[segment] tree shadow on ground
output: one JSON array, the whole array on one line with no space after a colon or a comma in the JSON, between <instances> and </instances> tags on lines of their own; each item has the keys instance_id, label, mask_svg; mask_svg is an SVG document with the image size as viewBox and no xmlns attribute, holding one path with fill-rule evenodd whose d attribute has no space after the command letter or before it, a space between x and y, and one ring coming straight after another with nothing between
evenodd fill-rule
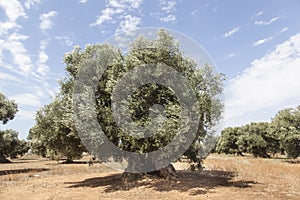
<instances>
[{"instance_id":1,"label":"tree shadow on ground","mask_svg":"<svg viewBox=\"0 0 300 200\"><path fill-rule=\"evenodd\" d=\"M10 170L12 169L6 170L0 170L0 176L12 174L28 173L34 173L38 172L49 171L49 169L47 168L29 168L25 169L14 169Z\"/></svg>"},{"instance_id":2,"label":"tree shadow on ground","mask_svg":"<svg viewBox=\"0 0 300 200\"><path fill-rule=\"evenodd\" d=\"M72 164L87 164L91 165L96 164L101 164L101 162L99 161L78 161L68 162L65 161L57 163L60 164L64 165L65 163L65 165Z\"/></svg>"},{"instance_id":3,"label":"tree shadow on ground","mask_svg":"<svg viewBox=\"0 0 300 200\"><path fill-rule=\"evenodd\" d=\"M300 164L300 159L286 159L284 162L291 164Z\"/></svg>"},{"instance_id":4,"label":"tree shadow on ground","mask_svg":"<svg viewBox=\"0 0 300 200\"><path fill-rule=\"evenodd\" d=\"M151 188L157 191L164 192L175 190L181 192L188 192L192 195L197 195L206 194L208 191L217 187L232 187L245 188L252 187L253 184L257 184L257 182L244 180L234 181L235 173L226 171L216 170L205 170L200 173L188 171L178 171L179 177L175 180L167 180L151 176L145 176L140 180L127 183L123 182L121 173L116 173L101 177L91 178L78 182L64 182L69 185L68 188L89 187L95 188L96 187L105 187L104 190L106 192L113 192L123 190L129 190L133 188L137 188L142 187L147 188Z\"/></svg>"}]
</instances>

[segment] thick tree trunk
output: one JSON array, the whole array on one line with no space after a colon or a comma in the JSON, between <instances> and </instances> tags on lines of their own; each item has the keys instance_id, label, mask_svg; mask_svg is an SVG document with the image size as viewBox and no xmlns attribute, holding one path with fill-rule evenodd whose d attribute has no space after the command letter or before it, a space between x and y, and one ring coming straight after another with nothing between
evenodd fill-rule
<instances>
[{"instance_id":1,"label":"thick tree trunk","mask_svg":"<svg viewBox=\"0 0 300 200\"><path fill-rule=\"evenodd\" d=\"M0 163L11 163L11 161L7 159L2 155L0 153Z\"/></svg>"},{"instance_id":2,"label":"thick tree trunk","mask_svg":"<svg viewBox=\"0 0 300 200\"><path fill-rule=\"evenodd\" d=\"M167 180L173 180L179 177L173 165L171 164L169 164L169 165L161 169L146 173L132 173L124 172L122 176L123 182L130 182L135 181L139 179L144 175L151 175L166 179Z\"/></svg>"},{"instance_id":3,"label":"thick tree trunk","mask_svg":"<svg viewBox=\"0 0 300 200\"><path fill-rule=\"evenodd\" d=\"M147 174L154 175L155 175L159 177L167 179L167 180L171 179L175 180L174 179L178 178L178 175L173 165L171 164L169 164L169 165L161 169L151 172L150 172Z\"/></svg>"}]
</instances>

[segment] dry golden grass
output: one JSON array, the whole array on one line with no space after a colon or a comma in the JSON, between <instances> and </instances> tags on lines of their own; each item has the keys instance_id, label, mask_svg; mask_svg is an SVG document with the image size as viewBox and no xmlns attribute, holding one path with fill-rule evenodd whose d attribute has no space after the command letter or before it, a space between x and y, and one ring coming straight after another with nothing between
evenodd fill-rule
<instances>
[{"instance_id":1,"label":"dry golden grass","mask_svg":"<svg viewBox=\"0 0 300 200\"><path fill-rule=\"evenodd\" d=\"M102 164L96 163L90 167L87 163L88 159L80 160L81 164L59 164L55 161L51 161L43 159L33 158L19 159L10 164L0 164L0 200L13 199L111 199L219 199L299 199L300 193L300 163L289 163L282 159L260 159L249 157L242 157L212 154L204 162L205 170L199 174L184 170L187 166L186 163L176 163L175 166L179 173L180 177L174 181L169 181L150 177L146 177L142 180L125 185L121 180L121 174L113 171Z\"/></svg>"},{"instance_id":2,"label":"dry golden grass","mask_svg":"<svg viewBox=\"0 0 300 200\"><path fill-rule=\"evenodd\" d=\"M211 155L205 162L205 166L211 170L215 169L227 171L234 171L237 175L234 179L246 180L250 180L256 183L261 185L262 192L270 195L268 196L274 196L282 194L286 194L288 196L300 196L300 162L293 163L287 162L290 160L284 159L266 159L247 157L242 157L219 155Z\"/></svg>"}]
</instances>

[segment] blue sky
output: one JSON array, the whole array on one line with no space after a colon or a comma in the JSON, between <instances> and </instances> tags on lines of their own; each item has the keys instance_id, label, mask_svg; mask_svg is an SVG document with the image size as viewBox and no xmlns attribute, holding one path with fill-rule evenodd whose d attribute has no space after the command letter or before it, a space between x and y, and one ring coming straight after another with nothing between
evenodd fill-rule
<instances>
[{"instance_id":1,"label":"blue sky","mask_svg":"<svg viewBox=\"0 0 300 200\"><path fill-rule=\"evenodd\" d=\"M26 138L29 129L34 125L34 113L41 107L50 102L51 97L58 91L57 81L66 75L64 71L65 66L62 62L64 53L71 51L76 44L83 47L87 44L100 43L118 32L132 30L142 27L164 27L178 31L191 37L204 47L215 63L218 70L227 76L225 88L225 100L226 104L224 126L236 126L255 121L268 121L275 115L277 111L286 107L294 107L300 104L300 1L268 0L263 1L257 0L248 1L228 0L224 1L218 0L113 0L107 1L85 0L71 0L67 1L49 0L0 0L0 91L18 103L19 111L14 120L5 125L1 125L1 129L12 128L20 132L20 138Z\"/></svg>"}]
</instances>

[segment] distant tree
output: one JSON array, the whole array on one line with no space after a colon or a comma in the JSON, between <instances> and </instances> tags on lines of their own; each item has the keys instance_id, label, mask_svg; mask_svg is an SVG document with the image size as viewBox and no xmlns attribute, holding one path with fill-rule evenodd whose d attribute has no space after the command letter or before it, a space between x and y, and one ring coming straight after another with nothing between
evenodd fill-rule
<instances>
[{"instance_id":1,"label":"distant tree","mask_svg":"<svg viewBox=\"0 0 300 200\"><path fill-rule=\"evenodd\" d=\"M250 153L257 157L270 157L270 154L274 156L276 153L287 154L287 156L291 158L295 158L299 157L300 153L300 107L299 105L296 109L289 108L283 109L277 113L270 123L264 122L252 123L239 127L232 128L230 127L225 129L221 132L221 136L218 141L216 148L216 152L221 153L232 153L241 152Z\"/></svg>"},{"instance_id":2,"label":"distant tree","mask_svg":"<svg viewBox=\"0 0 300 200\"><path fill-rule=\"evenodd\" d=\"M216 146L216 152L220 153L233 154L244 155L241 153L248 153L252 154L256 157L269 157L269 153L273 154L279 151L279 142L276 135L270 131L269 127L269 123L265 122L260 122L258 123L252 123L242 126L233 128L229 127L223 130Z\"/></svg>"},{"instance_id":3,"label":"distant tree","mask_svg":"<svg viewBox=\"0 0 300 200\"><path fill-rule=\"evenodd\" d=\"M300 106L298 106L298 107L294 109L290 108L284 109L278 112L274 118L272 120L272 124L271 122L272 127L271 131L272 131L274 135L275 133L279 139L280 143L280 149L282 153L286 152L288 156L288 157L295 158L299 156L300 154Z\"/></svg>"},{"instance_id":4,"label":"distant tree","mask_svg":"<svg viewBox=\"0 0 300 200\"><path fill-rule=\"evenodd\" d=\"M0 94L0 122L1 120L3 124L5 124L10 120L12 120L15 116L15 115L18 110L17 105L13 100L8 100L1 92Z\"/></svg>"},{"instance_id":5,"label":"distant tree","mask_svg":"<svg viewBox=\"0 0 300 200\"><path fill-rule=\"evenodd\" d=\"M268 123L264 122L261 122L257 123L252 123L241 127L242 131L244 134L240 136L237 142L237 144L242 152L252 153L255 157L262 157L266 158L270 156L267 153L268 148L268 144L266 140L264 139L267 137L268 133L267 134L268 128Z\"/></svg>"},{"instance_id":6,"label":"distant tree","mask_svg":"<svg viewBox=\"0 0 300 200\"><path fill-rule=\"evenodd\" d=\"M6 124L8 121L13 119L18 110L17 105L13 100L8 100L1 92L0 94L0 122L3 122L1 123ZM4 134L8 132L7 131L1 131L0 129L0 163L3 162L8 162L10 161L5 158L6 157L11 155L8 155L8 149L15 150L14 148L9 147L10 142L6 140L6 136L7 138L9 134ZM10 134L12 130L10 130L9 132Z\"/></svg>"},{"instance_id":7,"label":"distant tree","mask_svg":"<svg viewBox=\"0 0 300 200\"><path fill-rule=\"evenodd\" d=\"M240 127L228 127L221 131L221 135L216 145L216 147L215 149L217 153L234 154L242 155L243 149L240 149L237 143L237 142L239 138L242 134L242 131Z\"/></svg>"},{"instance_id":8,"label":"distant tree","mask_svg":"<svg viewBox=\"0 0 300 200\"><path fill-rule=\"evenodd\" d=\"M29 147L26 141L24 140L19 140L18 137L18 132L15 131L11 129L7 129L9 130L1 131L0 132L0 157L1 155L0 162L9 162L4 158L8 157L12 158L16 158L17 156L21 156L25 154L29 149Z\"/></svg>"}]
</instances>

